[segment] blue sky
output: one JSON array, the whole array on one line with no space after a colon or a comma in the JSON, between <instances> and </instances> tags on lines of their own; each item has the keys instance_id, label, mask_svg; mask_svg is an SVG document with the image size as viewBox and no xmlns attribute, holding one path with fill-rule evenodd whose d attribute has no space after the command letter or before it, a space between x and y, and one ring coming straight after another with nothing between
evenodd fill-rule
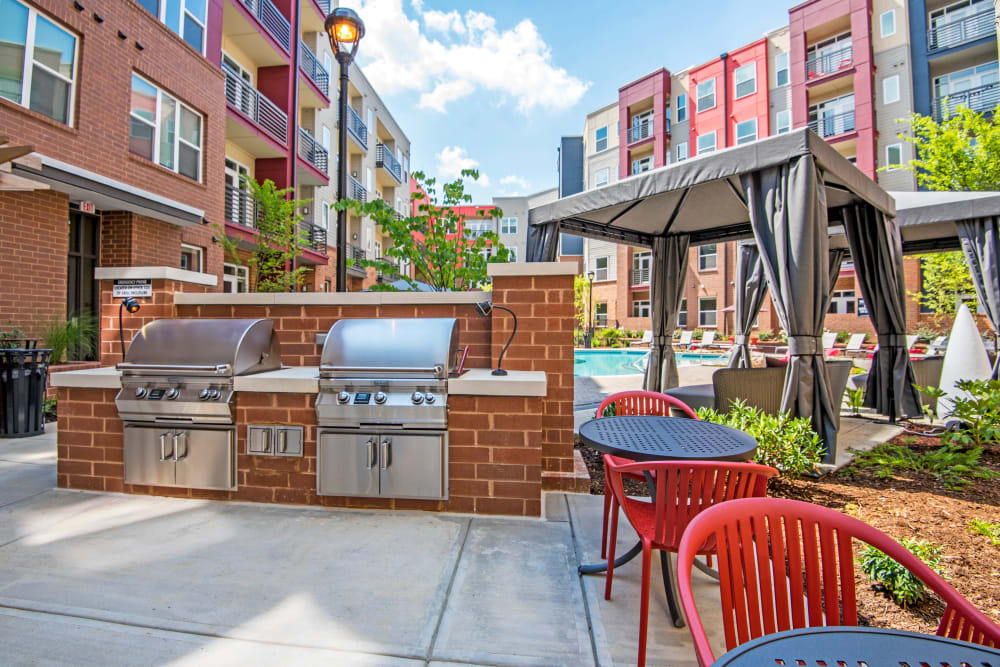
<instances>
[{"instance_id":1,"label":"blue sky","mask_svg":"<svg viewBox=\"0 0 1000 667\"><path fill-rule=\"evenodd\" d=\"M411 168L446 179L463 167L476 166L484 176L468 189L477 202L488 203L491 196L530 193L556 185L556 149L560 136L581 134L586 113L617 99L618 87L662 66L675 72L762 37L764 33L787 23L790 0L759 0L751 3L726 0L630 2L551 1L461 2L454 0L341 0L358 11L369 30L359 48L358 61L411 141Z\"/></svg>"}]
</instances>

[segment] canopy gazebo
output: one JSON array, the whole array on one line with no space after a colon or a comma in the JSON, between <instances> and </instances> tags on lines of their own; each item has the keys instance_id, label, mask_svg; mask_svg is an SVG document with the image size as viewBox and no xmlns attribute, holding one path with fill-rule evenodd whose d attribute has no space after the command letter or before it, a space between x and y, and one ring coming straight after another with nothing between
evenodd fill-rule
<instances>
[{"instance_id":1,"label":"canopy gazebo","mask_svg":"<svg viewBox=\"0 0 1000 667\"><path fill-rule=\"evenodd\" d=\"M835 276L846 250L831 242L831 228L843 227L847 247L855 261L857 277L880 342L869 381L875 409L891 418L920 412L905 340L905 297L902 269L902 245L892 197L814 133L805 128L684 161L530 209L527 261L554 261L560 232L652 248L651 300L653 337L645 381L646 389L660 391L677 385L677 369L671 342L680 304L689 247L726 240L753 239L756 245L745 245L747 276L759 261L756 286L750 278L738 284L736 303L737 342L749 359L747 335L759 309L765 277L780 322L788 334L790 356L782 398L782 410L809 419L827 446L827 461L835 459L840 397L832 397L820 336L830 301L831 273Z\"/></svg>"}]
</instances>

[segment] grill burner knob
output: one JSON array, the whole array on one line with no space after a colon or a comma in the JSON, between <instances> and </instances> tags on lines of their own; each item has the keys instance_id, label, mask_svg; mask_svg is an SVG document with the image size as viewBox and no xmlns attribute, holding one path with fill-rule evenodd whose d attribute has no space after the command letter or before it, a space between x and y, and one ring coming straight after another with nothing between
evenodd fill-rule
<instances>
[{"instance_id":1,"label":"grill burner knob","mask_svg":"<svg viewBox=\"0 0 1000 667\"><path fill-rule=\"evenodd\" d=\"M417 405L421 404L424 400L424 396L419 391L412 393L411 398L412 402Z\"/></svg>"},{"instance_id":2,"label":"grill burner knob","mask_svg":"<svg viewBox=\"0 0 1000 667\"><path fill-rule=\"evenodd\" d=\"M350 399L350 394L346 391L341 391L338 395L338 402L344 404L342 403L347 403Z\"/></svg>"},{"instance_id":3,"label":"grill burner knob","mask_svg":"<svg viewBox=\"0 0 1000 667\"><path fill-rule=\"evenodd\" d=\"M144 398L147 394L147 389L144 387L137 387L135 390L135 395L136 399L140 399Z\"/></svg>"},{"instance_id":4,"label":"grill burner knob","mask_svg":"<svg viewBox=\"0 0 1000 667\"><path fill-rule=\"evenodd\" d=\"M166 392L165 396L169 400L173 400L177 398L180 392L175 388L169 388Z\"/></svg>"},{"instance_id":5,"label":"grill burner knob","mask_svg":"<svg viewBox=\"0 0 1000 667\"><path fill-rule=\"evenodd\" d=\"M382 404L386 402L387 398L386 393L379 391L374 394L374 400L376 404Z\"/></svg>"},{"instance_id":6,"label":"grill burner knob","mask_svg":"<svg viewBox=\"0 0 1000 667\"><path fill-rule=\"evenodd\" d=\"M221 390L215 389L211 391L211 396L212 400L218 400L221 398L222 394Z\"/></svg>"},{"instance_id":7,"label":"grill burner knob","mask_svg":"<svg viewBox=\"0 0 1000 667\"><path fill-rule=\"evenodd\" d=\"M199 399L203 401L207 400L211 397L212 391L207 388L203 388L199 393Z\"/></svg>"},{"instance_id":8,"label":"grill burner knob","mask_svg":"<svg viewBox=\"0 0 1000 667\"><path fill-rule=\"evenodd\" d=\"M435 402L436 398L435 395L430 392L426 392L424 395L424 399L427 404L431 404Z\"/></svg>"}]
</instances>

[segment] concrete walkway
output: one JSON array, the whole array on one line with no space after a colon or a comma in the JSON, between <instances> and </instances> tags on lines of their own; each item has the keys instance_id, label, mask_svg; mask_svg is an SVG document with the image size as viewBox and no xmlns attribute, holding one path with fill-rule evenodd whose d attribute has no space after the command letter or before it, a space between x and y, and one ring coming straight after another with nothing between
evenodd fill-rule
<instances>
[{"instance_id":1,"label":"concrete walkway","mask_svg":"<svg viewBox=\"0 0 1000 667\"><path fill-rule=\"evenodd\" d=\"M4 664L98 665L134 664L557 665L627 665L635 662L638 612L639 561L617 569L613 601L603 600L603 576L578 577L577 564L599 560L601 501L600 497L556 494L546 496L546 520L522 520L405 512L343 511L65 491L55 488L55 439L52 433L35 438L0 442L0 640ZM650 624L649 665L694 665L688 631L670 627L658 571L654 569ZM718 590L710 579L696 572L696 583L708 619L718 614ZM625 521L619 535L619 554L636 540Z\"/></svg>"}]
</instances>

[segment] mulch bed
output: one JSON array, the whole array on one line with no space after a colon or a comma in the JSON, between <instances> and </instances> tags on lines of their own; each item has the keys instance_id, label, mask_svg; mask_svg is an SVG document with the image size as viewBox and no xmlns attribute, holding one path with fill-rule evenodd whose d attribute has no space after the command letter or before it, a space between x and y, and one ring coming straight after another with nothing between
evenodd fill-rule
<instances>
[{"instance_id":1,"label":"mulch bed","mask_svg":"<svg viewBox=\"0 0 1000 667\"><path fill-rule=\"evenodd\" d=\"M928 474L907 471L882 480L876 476L876 468L867 468L844 474L833 474L820 479L778 479L771 483L769 495L814 503L847 513L896 538L915 537L944 547L943 565L948 571L949 582L976 607L1000 624L1000 547L992 546L988 539L966 529L973 518L994 522L1000 519L1000 479L976 480L960 491L950 490ZM875 588L856 566L858 605L861 624L927 633L935 632L944 609L943 603L935 596L904 610ZM591 494L603 494L603 473L600 456L585 447L581 450L591 475ZM902 435L891 442L921 450L941 447L940 439L934 437ZM1000 473L1000 446L985 451L983 462L987 467ZM644 484L633 483L630 494L648 495Z\"/></svg>"}]
</instances>

